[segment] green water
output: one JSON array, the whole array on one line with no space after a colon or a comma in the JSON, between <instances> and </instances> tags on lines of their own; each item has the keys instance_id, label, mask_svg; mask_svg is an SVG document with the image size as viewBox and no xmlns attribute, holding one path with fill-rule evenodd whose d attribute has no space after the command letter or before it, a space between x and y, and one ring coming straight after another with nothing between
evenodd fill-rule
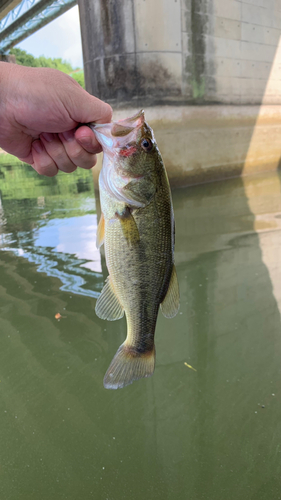
<instances>
[{"instance_id":1,"label":"green water","mask_svg":"<svg viewBox=\"0 0 281 500\"><path fill-rule=\"evenodd\" d=\"M157 364L154 376L117 391L105 390L101 381L116 350L125 337L125 321L111 322L102 321L95 316L94 306L106 275L104 263L94 245L97 220L91 173L84 172L47 179L36 176L30 169L1 167L0 193L0 500L7 500L186 500L276 500L280 498L281 448L281 256L281 201L279 176L275 174L242 180L238 179L173 192L176 223L176 261L181 293L181 309L177 317L170 321L159 315L156 333Z\"/></svg>"}]
</instances>

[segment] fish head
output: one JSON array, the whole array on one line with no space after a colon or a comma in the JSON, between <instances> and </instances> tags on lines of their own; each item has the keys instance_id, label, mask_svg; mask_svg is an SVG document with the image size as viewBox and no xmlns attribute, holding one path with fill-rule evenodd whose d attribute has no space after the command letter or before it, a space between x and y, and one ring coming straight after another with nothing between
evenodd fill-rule
<instances>
[{"instance_id":1,"label":"fish head","mask_svg":"<svg viewBox=\"0 0 281 500\"><path fill-rule=\"evenodd\" d=\"M103 152L106 157L106 164L111 163L120 175L126 175L134 177L138 176L142 176L147 173L151 174L157 160L162 159L156 143L153 132L145 120L144 111L142 110L131 118L107 124L99 124L94 126L93 129L96 135L97 139L103 147Z\"/></svg>"},{"instance_id":2,"label":"fish head","mask_svg":"<svg viewBox=\"0 0 281 500\"><path fill-rule=\"evenodd\" d=\"M113 200L124 203L128 206L138 208L145 207L152 199L155 193L158 182L158 175L164 168L161 156L156 143L152 130L145 120L144 111L140 111L139 113L130 118L107 124L98 124L92 128L98 140L102 146L104 155L103 160L103 164L99 180L100 188L111 196Z\"/></svg>"}]
</instances>

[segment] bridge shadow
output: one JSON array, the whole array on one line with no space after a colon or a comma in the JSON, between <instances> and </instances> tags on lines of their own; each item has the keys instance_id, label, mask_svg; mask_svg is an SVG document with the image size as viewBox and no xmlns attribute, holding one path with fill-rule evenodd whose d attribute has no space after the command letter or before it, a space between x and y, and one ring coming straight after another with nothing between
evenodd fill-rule
<instances>
[{"instance_id":1,"label":"bridge shadow","mask_svg":"<svg viewBox=\"0 0 281 500\"><path fill-rule=\"evenodd\" d=\"M253 178L238 179L191 188L175 194L175 207L177 230L177 245L176 258L181 289L182 319L175 328L179 345L176 351L172 346L176 336L166 337L166 351L161 372L165 385L175 368L170 362L176 362L179 379L172 392L169 419L177 421L177 430L170 433L175 438L181 436L177 448L170 448L169 467L181 449L183 458L177 476L179 483L173 482L168 498L172 498L172 490L180 496L180 489L188 487L183 478L183 470L189 470L188 488L191 498L225 498L225 490L230 498L244 498L245 488L251 492L250 498L266 498L266 488L275 496L278 491L278 468L273 465L273 457L269 440L273 438L278 416L265 415L266 425L265 434L258 434L259 423L254 419L261 417L262 405L273 412L280 373L281 335L280 308L281 304L280 285L281 267L280 248L281 238L279 217L281 212L280 183L277 173ZM196 368L197 374L187 368L184 375L185 362ZM263 457L266 453L270 457L268 467L264 467ZM157 435L166 435L167 429L165 422ZM163 398L163 393L157 383L156 397ZM254 215L249 208L249 204L255 211ZM247 469L252 463L252 473ZM168 364L167 375L164 368Z\"/></svg>"}]
</instances>

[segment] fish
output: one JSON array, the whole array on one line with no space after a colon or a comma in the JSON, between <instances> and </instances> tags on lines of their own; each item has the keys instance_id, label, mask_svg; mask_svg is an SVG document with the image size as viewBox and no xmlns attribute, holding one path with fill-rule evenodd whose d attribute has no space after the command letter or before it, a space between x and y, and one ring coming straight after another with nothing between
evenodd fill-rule
<instances>
[{"instance_id":1,"label":"fish","mask_svg":"<svg viewBox=\"0 0 281 500\"><path fill-rule=\"evenodd\" d=\"M180 305L179 286L174 261L175 226L171 192L165 167L152 130L145 120L144 110L130 118L106 124L90 125L103 149L103 163L99 178L99 187L101 207L101 215L97 232L97 248L104 244L106 263L109 274L95 307L95 312L99 318L111 321L121 319L125 314L127 322L127 337L116 353L104 377L104 387L108 389L122 388L139 379L151 376L155 368L155 349L154 336L159 307L166 318L172 318L177 314Z\"/></svg>"}]
</instances>

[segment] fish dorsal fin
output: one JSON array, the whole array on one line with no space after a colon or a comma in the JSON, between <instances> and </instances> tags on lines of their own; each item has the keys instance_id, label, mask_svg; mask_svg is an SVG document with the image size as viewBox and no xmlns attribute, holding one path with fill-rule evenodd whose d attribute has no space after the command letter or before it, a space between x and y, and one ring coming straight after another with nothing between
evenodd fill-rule
<instances>
[{"instance_id":1,"label":"fish dorsal fin","mask_svg":"<svg viewBox=\"0 0 281 500\"><path fill-rule=\"evenodd\" d=\"M97 230L96 241L96 247L99 248L101 247L104 242L105 228L105 221L103 213L102 213L100 218Z\"/></svg>"},{"instance_id":2,"label":"fish dorsal fin","mask_svg":"<svg viewBox=\"0 0 281 500\"><path fill-rule=\"evenodd\" d=\"M116 213L116 216L120 221L123 233L126 239L129 246L131 247L136 245L140 240L140 238L138 228L134 218L130 211L128 207L126 207L122 214Z\"/></svg>"},{"instance_id":3,"label":"fish dorsal fin","mask_svg":"<svg viewBox=\"0 0 281 500\"><path fill-rule=\"evenodd\" d=\"M179 288L177 276L174 264L173 267L170 281L168 290L164 299L160 306L163 314L166 318L171 318L177 315L180 305L180 301Z\"/></svg>"},{"instance_id":4,"label":"fish dorsal fin","mask_svg":"<svg viewBox=\"0 0 281 500\"><path fill-rule=\"evenodd\" d=\"M106 281L101 293L96 303L95 311L98 317L102 319L106 319L112 321L122 318L124 314L124 310L114 290L109 276Z\"/></svg>"}]
</instances>

